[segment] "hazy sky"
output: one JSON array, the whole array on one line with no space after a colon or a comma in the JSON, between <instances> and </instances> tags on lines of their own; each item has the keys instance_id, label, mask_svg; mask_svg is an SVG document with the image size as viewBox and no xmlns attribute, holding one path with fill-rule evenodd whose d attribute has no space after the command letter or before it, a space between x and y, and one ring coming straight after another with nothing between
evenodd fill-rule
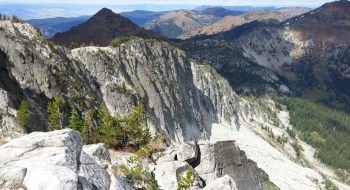
<instances>
[{"instance_id":1,"label":"hazy sky","mask_svg":"<svg viewBox=\"0 0 350 190\"><path fill-rule=\"evenodd\" d=\"M37 3L49 3L72 4L95 4L106 5L110 5L141 4L181 4L204 5L233 5L231 6L238 5L273 5L277 6L286 5L297 5L301 6L303 5L314 6L318 6L331 1L323 0L32 0L28 1L22 0L0 0L0 2L6 2Z\"/></svg>"}]
</instances>

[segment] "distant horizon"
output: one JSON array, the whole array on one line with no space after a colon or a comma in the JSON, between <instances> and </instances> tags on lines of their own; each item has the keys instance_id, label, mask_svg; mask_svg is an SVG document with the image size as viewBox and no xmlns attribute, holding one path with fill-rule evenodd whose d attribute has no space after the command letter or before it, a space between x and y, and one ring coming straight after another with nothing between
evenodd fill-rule
<instances>
[{"instance_id":1,"label":"distant horizon","mask_svg":"<svg viewBox=\"0 0 350 190\"><path fill-rule=\"evenodd\" d=\"M187 3L183 0L171 0L168 4L163 1L153 4L151 3L158 0L144 1L141 3L137 4L137 0L129 0L127 4L122 4L112 3L105 0L100 0L98 4L89 3L89 0L82 4L77 3L76 0L71 0L69 4L64 0L60 1L60 3L53 2L53 0L44 2L21 2L17 1L13 2L4 2L0 0L0 13L10 16L17 16L25 20L61 17L77 17L85 15L89 16L93 15L103 8L108 8L116 13L127 12L136 10L157 11L170 11L182 9L194 9L201 6L213 6L217 7L224 6L237 6L266 7L274 7L276 8L293 6L315 8L320 6L323 4L315 6L305 5L301 4L309 1L295 0L294 1L288 0L284 1L286 5L278 4L268 4L264 5L260 4L248 4L249 0L244 1L232 0L226 0L226 4L213 4L225 1L221 0L216 1L212 0L207 0L187 1ZM298 2L300 5L287 5L287 2ZM267 0L263 1L259 1L259 3L266 2L272 2L272 0ZM203 4L193 4L200 2ZM320 3L325 1L316 1ZM246 2L246 5L241 3ZM311 1L315 3L315 0Z\"/></svg>"},{"instance_id":2,"label":"distant horizon","mask_svg":"<svg viewBox=\"0 0 350 190\"><path fill-rule=\"evenodd\" d=\"M97 5L113 6L120 5L122 6L127 5L185 5L200 6L204 5L213 6L251 6L255 7L268 6L273 6L277 7L286 6L300 6L315 7L320 6L328 2L334 2L331 0L286 0L282 1L272 0L263 0L259 1L253 0L201 0L170 0L166 1L162 0L132 0L120 2L121 1L107 0L102 0L98 1L92 0L86 0L82 4L80 0L36 0L29 2L19 0L15 0L10 2L7 0L0 0L0 4L29 4L36 5L34 4L50 5L48 4L55 5L92 5L96 6Z\"/></svg>"}]
</instances>

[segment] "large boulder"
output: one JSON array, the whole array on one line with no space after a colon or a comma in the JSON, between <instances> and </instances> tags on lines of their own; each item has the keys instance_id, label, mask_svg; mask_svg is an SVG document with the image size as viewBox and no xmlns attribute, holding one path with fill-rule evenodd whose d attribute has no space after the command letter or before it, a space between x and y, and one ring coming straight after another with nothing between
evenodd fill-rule
<instances>
[{"instance_id":1,"label":"large boulder","mask_svg":"<svg viewBox=\"0 0 350 190\"><path fill-rule=\"evenodd\" d=\"M82 151L81 154L80 158L79 177L79 182L82 178L89 182L93 188L94 189L108 189L110 184L110 181L109 176L105 169L95 162L96 161L92 158L86 153ZM85 189L87 188L82 188Z\"/></svg>"},{"instance_id":2,"label":"large boulder","mask_svg":"<svg viewBox=\"0 0 350 190\"><path fill-rule=\"evenodd\" d=\"M186 161L187 163L191 163L195 161L197 158L198 153L197 144L193 141L185 143L184 143L179 146L177 150L177 159L181 161Z\"/></svg>"},{"instance_id":3,"label":"large boulder","mask_svg":"<svg viewBox=\"0 0 350 190\"><path fill-rule=\"evenodd\" d=\"M117 175L112 175L111 178L110 190L134 190L134 188L129 184L122 179L116 176Z\"/></svg>"},{"instance_id":4,"label":"large boulder","mask_svg":"<svg viewBox=\"0 0 350 190\"><path fill-rule=\"evenodd\" d=\"M199 175L205 182L207 184L217 179L226 175L230 176L234 180L237 185L237 188L252 189L264 189L264 186L276 187L278 189L269 179L268 175L264 171L257 167L257 164L253 161L248 159L243 151L241 151L235 141L227 141L215 142L202 141L198 142L199 148L199 157L196 161L191 164L195 169Z\"/></svg>"},{"instance_id":5,"label":"large boulder","mask_svg":"<svg viewBox=\"0 0 350 190\"><path fill-rule=\"evenodd\" d=\"M172 190L176 190L178 187L178 185L182 178L186 173L189 168L191 168L191 167L187 162L179 161L171 161L167 162L161 162L156 165L154 173L155 174L155 178L158 183L158 184L161 189ZM195 180L191 189L200 189L201 186L202 188L202 184L197 173L193 169L193 176L192 176Z\"/></svg>"},{"instance_id":6,"label":"large boulder","mask_svg":"<svg viewBox=\"0 0 350 190\"><path fill-rule=\"evenodd\" d=\"M238 190L238 189L235 182L230 176L226 175L225 176L218 178L215 180L209 183L203 190L234 190Z\"/></svg>"},{"instance_id":7,"label":"large boulder","mask_svg":"<svg viewBox=\"0 0 350 190\"><path fill-rule=\"evenodd\" d=\"M104 143L97 143L99 144L84 145L83 147L83 151L86 153L97 162L100 166L105 168L106 166L107 165L111 163L111 158L110 153L107 147Z\"/></svg>"},{"instance_id":8,"label":"large boulder","mask_svg":"<svg viewBox=\"0 0 350 190\"><path fill-rule=\"evenodd\" d=\"M8 188L10 189L14 189L18 187L21 187L22 184L25 176L27 172L27 169L22 167L12 166L3 166L1 167L0 168L0 189L4 189Z\"/></svg>"},{"instance_id":9,"label":"large boulder","mask_svg":"<svg viewBox=\"0 0 350 190\"><path fill-rule=\"evenodd\" d=\"M70 129L66 129L47 133L41 132L36 132L13 140L1 146L0 145L0 182L6 182L1 184L1 189L10 189L14 187L24 187L28 189L48 189L52 190L67 189L108 189L110 184L110 180L107 172L96 163L92 158L82 151L83 144L79 133Z\"/></svg>"}]
</instances>

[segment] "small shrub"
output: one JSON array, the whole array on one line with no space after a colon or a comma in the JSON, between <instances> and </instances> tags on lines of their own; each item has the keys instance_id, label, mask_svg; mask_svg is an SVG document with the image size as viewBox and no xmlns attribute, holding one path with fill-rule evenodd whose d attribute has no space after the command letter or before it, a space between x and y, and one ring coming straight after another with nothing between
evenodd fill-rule
<instances>
[{"instance_id":1,"label":"small shrub","mask_svg":"<svg viewBox=\"0 0 350 190\"><path fill-rule=\"evenodd\" d=\"M137 37L131 36L127 37L125 36L121 36L119 37L118 37L112 40L109 45L113 47L118 47L122 44L127 42L133 39L139 38Z\"/></svg>"},{"instance_id":2,"label":"small shrub","mask_svg":"<svg viewBox=\"0 0 350 190\"><path fill-rule=\"evenodd\" d=\"M136 155L137 155L140 157L149 157L154 153L155 153L159 152L164 151L165 147L164 148L164 143L165 139L164 134L157 133L150 143L139 148L140 149L136 151Z\"/></svg>"},{"instance_id":3,"label":"small shrub","mask_svg":"<svg viewBox=\"0 0 350 190\"><path fill-rule=\"evenodd\" d=\"M124 165L121 165L122 170L125 178L127 179L129 183L133 185L142 186L143 188L141 189L152 190L158 190L159 188L157 183L153 175L149 173L144 169L143 170L141 159L137 156L131 156L127 161L129 166L130 165L132 166L129 168Z\"/></svg>"},{"instance_id":4,"label":"small shrub","mask_svg":"<svg viewBox=\"0 0 350 190\"><path fill-rule=\"evenodd\" d=\"M300 145L295 141L296 142L292 143L292 146L294 149L298 158L301 156L301 153L303 150L302 146Z\"/></svg>"},{"instance_id":5,"label":"small shrub","mask_svg":"<svg viewBox=\"0 0 350 190\"><path fill-rule=\"evenodd\" d=\"M325 183L326 190L339 190L339 189L334 183L333 184L331 180L327 179L326 178Z\"/></svg>"},{"instance_id":6,"label":"small shrub","mask_svg":"<svg viewBox=\"0 0 350 190\"><path fill-rule=\"evenodd\" d=\"M187 171L185 175L185 177L184 175L178 185L178 190L186 190L190 188L193 184L194 183L194 179L193 174L191 166Z\"/></svg>"},{"instance_id":7,"label":"small shrub","mask_svg":"<svg viewBox=\"0 0 350 190\"><path fill-rule=\"evenodd\" d=\"M79 45L77 43L71 42L70 46L69 44L69 49L71 49L71 50L79 47Z\"/></svg>"},{"instance_id":8,"label":"small shrub","mask_svg":"<svg viewBox=\"0 0 350 190\"><path fill-rule=\"evenodd\" d=\"M12 16L11 21L13 23L22 23L23 25L24 21L23 20L16 16Z\"/></svg>"},{"instance_id":9,"label":"small shrub","mask_svg":"<svg viewBox=\"0 0 350 190\"><path fill-rule=\"evenodd\" d=\"M296 135L295 131L293 129L287 128L287 130L286 131L291 138L295 139Z\"/></svg>"}]
</instances>

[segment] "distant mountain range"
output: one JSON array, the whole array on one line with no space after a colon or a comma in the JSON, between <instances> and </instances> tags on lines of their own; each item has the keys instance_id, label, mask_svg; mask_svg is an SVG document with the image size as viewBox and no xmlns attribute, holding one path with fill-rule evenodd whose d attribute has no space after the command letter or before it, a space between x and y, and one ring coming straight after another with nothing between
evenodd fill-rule
<instances>
[{"instance_id":1,"label":"distant mountain range","mask_svg":"<svg viewBox=\"0 0 350 190\"><path fill-rule=\"evenodd\" d=\"M122 16L129 19L136 24L140 26L142 26L147 22L157 17L159 17L170 12L171 11L150 11L140 10L136 10L134 11L118 13Z\"/></svg>"},{"instance_id":2,"label":"distant mountain range","mask_svg":"<svg viewBox=\"0 0 350 190\"><path fill-rule=\"evenodd\" d=\"M41 31L45 38L49 38L53 37L56 33L60 32L64 32L68 30L74 26L77 26L82 23L88 20L92 16L81 16L79 17L68 18L66 17L60 17L40 19L34 19L26 20L26 22L32 25L41 29ZM160 11L158 12L154 11L136 10L134 11L118 13L122 16L129 19L134 23L140 26L144 25L146 22L169 12L170 11Z\"/></svg>"},{"instance_id":3,"label":"distant mountain range","mask_svg":"<svg viewBox=\"0 0 350 190\"><path fill-rule=\"evenodd\" d=\"M223 8L227 10L236 11L245 12L257 10L261 9L272 10L278 9L276 7L272 6L261 7L245 6L219 6L205 5L201 5L203 6L199 6L193 9L196 11L203 11L209 8L212 8L219 7Z\"/></svg>"},{"instance_id":4,"label":"distant mountain range","mask_svg":"<svg viewBox=\"0 0 350 190\"><path fill-rule=\"evenodd\" d=\"M201 13L208 14L220 17L224 17L229 15L236 16L234 15L239 15L245 13L242 11L234 11L222 8L223 7L211 7L213 8L208 8L202 11L203 12Z\"/></svg>"},{"instance_id":5,"label":"distant mountain range","mask_svg":"<svg viewBox=\"0 0 350 190\"><path fill-rule=\"evenodd\" d=\"M271 10L262 9L262 10L251 11L240 15L234 16L227 16L211 25L195 30L193 30L178 37L181 39L185 39L202 36L203 35L211 35L227 31L233 28L252 21L257 20L257 21L270 20L267 22L275 21L275 23L278 23L295 16L311 11L312 9L308 8L292 7L288 7L290 8L285 8L271 11Z\"/></svg>"},{"instance_id":6,"label":"distant mountain range","mask_svg":"<svg viewBox=\"0 0 350 190\"><path fill-rule=\"evenodd\" d=\"M170 38L174 38L182 34L193 30L198 29L204 26L209 25L219 20L221 17L191 10L187 10L181 9L182 10L177 10L153 19L145 24L144 28L154 31Z\"/></svg>"},{"instance_id":7,"label":"distant mountain range","mask_svg":"<svg viewBox=\"0 0 350 190\"><path fill-rule=\"evenodd\" d=\"M267 72L263 72L257 67L263 67L275 73L283 83L287 85L293 96L300 97L335 108L350 112L350 37L350 1L334 1L311 11L291 18L279 23L274 23L254 21L228 30L217 27L218 33L211 35L196 35L189 41L182 42L180 46L196 60L204 61L214 66L223 76L227 77L231 84L241 92L263 91L264 88L257 90L265 84L278 90L286 88L275 83Z\"/></svg>"},{"instance_id":8,"label":"distant mountain range","mask_svg":"<svg viewBox=\"0 0 350 190\"><path fill-rule=\"evenodd\" d=\"M57 32L63 32L68 30L74 26L76 26L88 20L91 16L79 16L81 17L71 18L61 17L42 19L36 19L26 20L26 22L32 25L41 29L41 32L45 38L50 38L54 36Z\"/></svg>"}]
</instances>

